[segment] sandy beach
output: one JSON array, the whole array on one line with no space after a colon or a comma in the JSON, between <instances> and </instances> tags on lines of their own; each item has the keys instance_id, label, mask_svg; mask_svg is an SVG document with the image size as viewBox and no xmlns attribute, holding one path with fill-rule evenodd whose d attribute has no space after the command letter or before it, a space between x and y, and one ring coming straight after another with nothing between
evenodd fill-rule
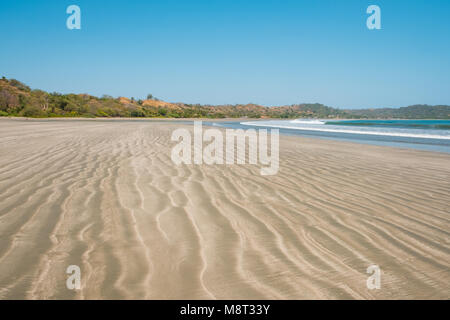
<instances>
[{"instance_id":1,"label":"sandy beach","mask_svg":"<svg viewBox=\"0 0 450 320\"><path fill-rule=\"evenodd\" d=\"M171 160L171 133L178 127L192 127L185 124L138 121L61 121L0 119L0 299L450 299L450 154L287 136L280 136L280 166L277 176L261 176L256 165L175 165ZM75 264L81 268L81 290L68 290L66 268ZM369 290L366 284L370 264L381 267L381 289Z\"/></svg>"}]
</instances>

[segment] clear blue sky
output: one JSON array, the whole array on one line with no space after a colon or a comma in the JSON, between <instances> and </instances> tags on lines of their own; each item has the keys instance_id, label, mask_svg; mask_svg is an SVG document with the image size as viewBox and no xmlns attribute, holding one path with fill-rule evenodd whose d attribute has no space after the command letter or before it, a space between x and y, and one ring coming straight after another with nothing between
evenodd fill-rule
<instances>
[{"instance_id":1,"label":"clear blue sky","mask_svg":"<svg viewBox=\"0 0 450 320\"><path fill-rule=\"evenodd\" d=\"M450 0L370 0L310 0L306 1L260 0L256 1L192 0L188 1L174 0L69 0L40 1L30 0L0 0L0 75L20 80L35 88L66 93L84 93L142 98L148 93L167 101L176 102L221 104L247 103L251 102L266 105L280 105L307 102L318 102L341 108L374 107L388 106L399 107L417 103L438 104L450 104ZM68 30L66 26L66 8L73 3L81 7L82 14L82 30ZM381 7L382 30L368 30L366 26L366 9L371 3Z\"/></svg>"}]
</instances>

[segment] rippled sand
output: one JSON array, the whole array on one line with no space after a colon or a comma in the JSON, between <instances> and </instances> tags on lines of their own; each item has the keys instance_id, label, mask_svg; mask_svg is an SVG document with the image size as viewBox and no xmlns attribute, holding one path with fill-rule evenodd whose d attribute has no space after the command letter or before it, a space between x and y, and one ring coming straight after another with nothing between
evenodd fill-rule
<instances>
[{"instance_id":1,"label":"rippled sand","mask_svg":"<svg viewBox=\"0 0 450 320\"><path fill-rule=\"evenodd\" d=\"M170 158L172 130L182 125L127 121L30 121L1 119L0 124L0 299L344 299L411 299L450 299L450 155L436 153L280 136L280 170L277 176L260 176L259 167L250 165L216 166L174 165ZM81 269L82 290L74 292L66 288L66 267L77 264ZM367 290L367 266L377 264L382 270L380 290Z\"/></svg>"}]
</instances>

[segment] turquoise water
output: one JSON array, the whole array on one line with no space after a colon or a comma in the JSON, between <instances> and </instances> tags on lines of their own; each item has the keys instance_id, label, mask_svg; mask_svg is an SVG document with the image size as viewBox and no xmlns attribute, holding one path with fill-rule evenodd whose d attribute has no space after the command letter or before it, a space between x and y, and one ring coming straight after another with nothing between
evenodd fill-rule
<instances>
[{"instance_id":1,"label":"turquoise water","mask_svg":"<svg viewBox=\"0 0 450 320\"><path fill-rule=\"evenodd\" d=\"M252 127L257 128L278 128L281 134L315 137L323 139L347 141L368 144L389 146L443 152L450 153L450 120L344 120L299 119L295 120L268 120L237 122L218 122L214 124L219 126L248 129Z\"/></svg>"},{"instance_id":2,"label":"turquoise water","mask_svg":"<svg viewBox=\"0 0 450 320\"><path fill-rule=\"evenodd\" d=\"M450 120L340 120L336 121L325 121L325 125L334 125L357 126L380 127L399 128L422 129L450 130Z\"/></svg>"},{"instance_id":3,"label":"turquoise water","mask_svg":"<svg viewBox=\"0 0 450 320\"><path fill-rule=\"evenodd\" d=\"M272 127L295 130L322 132L361 135L381 136L392 137L404 137L424 139L433 139L450 140L450 121L446 120L329 120L307 119L298 119L296 120L278 120L258 121L242 122L241 125L256 126L262 126Z\"/></svg>"}]
</instances>

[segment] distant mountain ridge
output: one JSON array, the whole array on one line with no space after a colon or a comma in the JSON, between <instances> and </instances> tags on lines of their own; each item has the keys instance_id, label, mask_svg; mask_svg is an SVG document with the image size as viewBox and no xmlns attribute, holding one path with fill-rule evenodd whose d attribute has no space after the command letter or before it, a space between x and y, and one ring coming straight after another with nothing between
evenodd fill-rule
<instances>
[{"instance_id":1,"label":"distant mountain ridge","mask_svg":"<svg viewBox=\"0 0 450 320\"><path fill-rule=\"evenodd\" d=\"M387 119L450 119L450 106L446 105L437 105L433 106L427 105L412 105L412 106L396 108L363 109L347 110L345 111L353 115L364 118Z\"/></svg>"},{"instance_id":2,"label":"distant mountain ridge","mask_svg":"<svg viewBox=\"0 0 450 320\"><path fill-rule=\"evenodd\" d=\"M425 105L417 105L395 109L396 108L345 110L334 108L317 103L311 104L304 103L287 106L279 106L267 107L255 104L221 105L206 105L163 102L149 95L148 99L138 100L123 97L115 98L106 95L100 98L86 94L70 94L50 93L40 90L33 90L18 80L12 79L7 79L3 77L0 81L0 116L49 117L153 117L176 118L280 118L285 119L301 118L362 119L370 118L377 119L450 119L450 106L446 105L431 106Z\"/></svg>"}]
</instances>

